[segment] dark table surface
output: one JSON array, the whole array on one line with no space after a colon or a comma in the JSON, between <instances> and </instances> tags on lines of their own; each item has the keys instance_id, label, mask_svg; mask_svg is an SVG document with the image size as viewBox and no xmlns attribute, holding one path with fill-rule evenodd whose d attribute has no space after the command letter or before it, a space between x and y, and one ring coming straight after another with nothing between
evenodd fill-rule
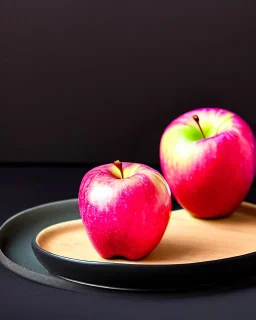
<instances>
[{"instance_id":1,"label":"dark table surface","mask_svg":"<svg viewBox=\"0 0 256 320\"><path fill-rule=\"evenodd\" d=\"M0 319L53 319L103 319L107 318L114 319L201 319L240 319L256 319L256 279L252 276L230 283L211 288L179 293L135 293L93 288L89 288L85 293L77 293L54 288L38 284L22 278L0 265ZM19 167L9 166L1 166L0 171L0 186L1 190L0 213L0 224L13 215L30 207L53 201L68 199L77 197L78 187L83 176L90 167L46 166L42 167L32 166ZM245 200L256 203L256 186L255 183ZM174 210L178 205L174 203Z\"/></svg>"}]
</instances>

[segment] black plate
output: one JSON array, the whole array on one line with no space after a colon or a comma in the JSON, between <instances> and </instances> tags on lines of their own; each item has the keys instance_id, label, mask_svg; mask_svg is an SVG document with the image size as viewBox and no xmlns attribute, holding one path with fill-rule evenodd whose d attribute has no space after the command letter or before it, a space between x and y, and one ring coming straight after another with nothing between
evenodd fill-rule
<instances>
[{"instance_id":1,"label":"black plate","mask_svg":"<svg viewBox=\"0 0 256 320\"><path fill-rule=\"evenodd\" d=\"M256 254L252 253L238 257L206 262L185 264L169 265L144 265L104 262L94 262L71 259L55 255L39 248L35 241L37 234L43 229L49 226L60 222L72 220L80 218L77 202L77 198L69 200L51 203L27 210L13 217L3 224L0 230L0 260L6 267L20 275L37 282L52 286L79 291L83 291L83 285L80 283L96 286L111 288L134 290L182 290L230 280L244 276L254 272L256 263ZM31 240L34 252L31 247ZM57 277L51 274L59 275ZM68 281L64 278L72 280Z\"/></svg>"}]
</instances>

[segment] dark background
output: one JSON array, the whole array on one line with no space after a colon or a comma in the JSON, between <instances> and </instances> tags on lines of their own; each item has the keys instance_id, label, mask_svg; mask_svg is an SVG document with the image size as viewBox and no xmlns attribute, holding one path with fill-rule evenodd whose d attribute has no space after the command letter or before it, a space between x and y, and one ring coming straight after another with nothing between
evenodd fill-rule
<instances>
[{"instance_id":1,"label":"dark background","mask_svg":"<svg viewBox=\"0 0 256 320\"><path fill-rule=\"evenodd\" d=\"M198 107L215 105L229 109L241 115L255 131L256 127L255 87L256 63L256 2L240 0L202 1L197 0L159 1L132 0L126 2L114 0L62 0L1 0L0 7L0 162L67 163L106 163L117 159L158 165L158 151L161 134L168 123L184 112Z\"/></svg>"},{"instance_id":2,"label":"dark background","mask_svg":"<svg viewBox=\"0 0 256 320\"><path fill-rule=\"evenodd\" d=\"M203 106L217 106L232 110L242 116L251 126L256 134L256 108L255 104L256 72L256 1L234 0L147 0L118 1L114 0L0 0L0 201L0 224L19 211L48 202L76 197L79 184L83 175L93 164L110 162L117 159L159 165L158 152L161 134L169 122L186 111ZM5 319L98 319L182 319L255 319L255 279L250 279L245 287L218 288L207 293L203 291L178 295L166 294L146 294L115 292L89 288L85 295L42 286L19 277L0 265L0 318ZM246 200L255 203L255 183ZM39 168L35 164L56 164ZM21 163L26 164L27 168L14 166Z\"/></svg>"}]
</instances>

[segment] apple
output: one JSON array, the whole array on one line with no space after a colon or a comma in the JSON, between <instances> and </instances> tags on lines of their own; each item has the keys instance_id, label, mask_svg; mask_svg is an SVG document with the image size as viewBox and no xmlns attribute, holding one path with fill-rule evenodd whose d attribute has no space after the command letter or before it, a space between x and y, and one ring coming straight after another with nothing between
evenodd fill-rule
<instances>
[{"instance_id":1,"label":"apple","mask_svg":"<svg viewBox=\"0 0 256 320\"><path fill-rule=\"evenodd\" d=\"M148 255L158 245L162 238L169 222L172 206L170 189L167 183L161 174L153 168L143 164L114 161L116 162L98 166L94 168L85 174L80 185L78 199L79 210L85 229L92 244L101 257L108 259L116 257L121 257L131 260L138 260Z\"/></svg>"},{"instance_id":2,"label":"apple","mask_svg":"<svg viewBox=\"0 0 256 320\"><path fill-rule=\"evenodd\" d=\"M246 196L254 180L256 169L256 146L255 137L252 130L246 121L236 114L226 109L214 108L202 108L187 112L169 123L162 135L160 143L160 162L162 173L170 187L172 194L180 205L192 215L199 218L218 218L227 216L233 213L240 205Z\"/></svg>"}]
</instances>

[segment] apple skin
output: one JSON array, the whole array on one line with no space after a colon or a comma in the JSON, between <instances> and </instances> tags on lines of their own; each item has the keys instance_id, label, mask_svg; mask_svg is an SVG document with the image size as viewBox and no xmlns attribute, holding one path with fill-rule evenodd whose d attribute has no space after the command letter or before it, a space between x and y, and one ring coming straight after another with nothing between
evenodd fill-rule
<instances>
[{"instance_id":1,"label":"apple skin","mask_svg":"<svg viewBox=\"0 0 256 320\"><path fill-rule=\"evenodd\" d=\"M254 135L248 124L239 116L228 110L212 107L214 108L202 108L190 111L180 116L170 123L165 130L162 135L160 143L160 162L162 173L169 185L172 193L178 203L192 215L199 218L218 218L230 215L239 207L249 191L254 179L256 170L256 144ZM193 115L198 115L202 129L207 139L204 139L197 124L193 118Z\"/></svg>"},{"instance_id":2,"label":"apple skin","mask_svg":"<svg viewBox=\"0 0 256 320\"><path fill-rule=\"evenodd\" d=\"M85 174L83 178L79 189L78 202L80 214L85 228L92 244L101 257L108 259L116 257L121 257L131 260L138 260L148 255L158 245L162 238L169 222L172 208L170 188L161 174L152 168L143 164L122 162L124 178L122 180L120 170L112 163L99 166L94 168Z\"/></svg>"}]
</instances>

